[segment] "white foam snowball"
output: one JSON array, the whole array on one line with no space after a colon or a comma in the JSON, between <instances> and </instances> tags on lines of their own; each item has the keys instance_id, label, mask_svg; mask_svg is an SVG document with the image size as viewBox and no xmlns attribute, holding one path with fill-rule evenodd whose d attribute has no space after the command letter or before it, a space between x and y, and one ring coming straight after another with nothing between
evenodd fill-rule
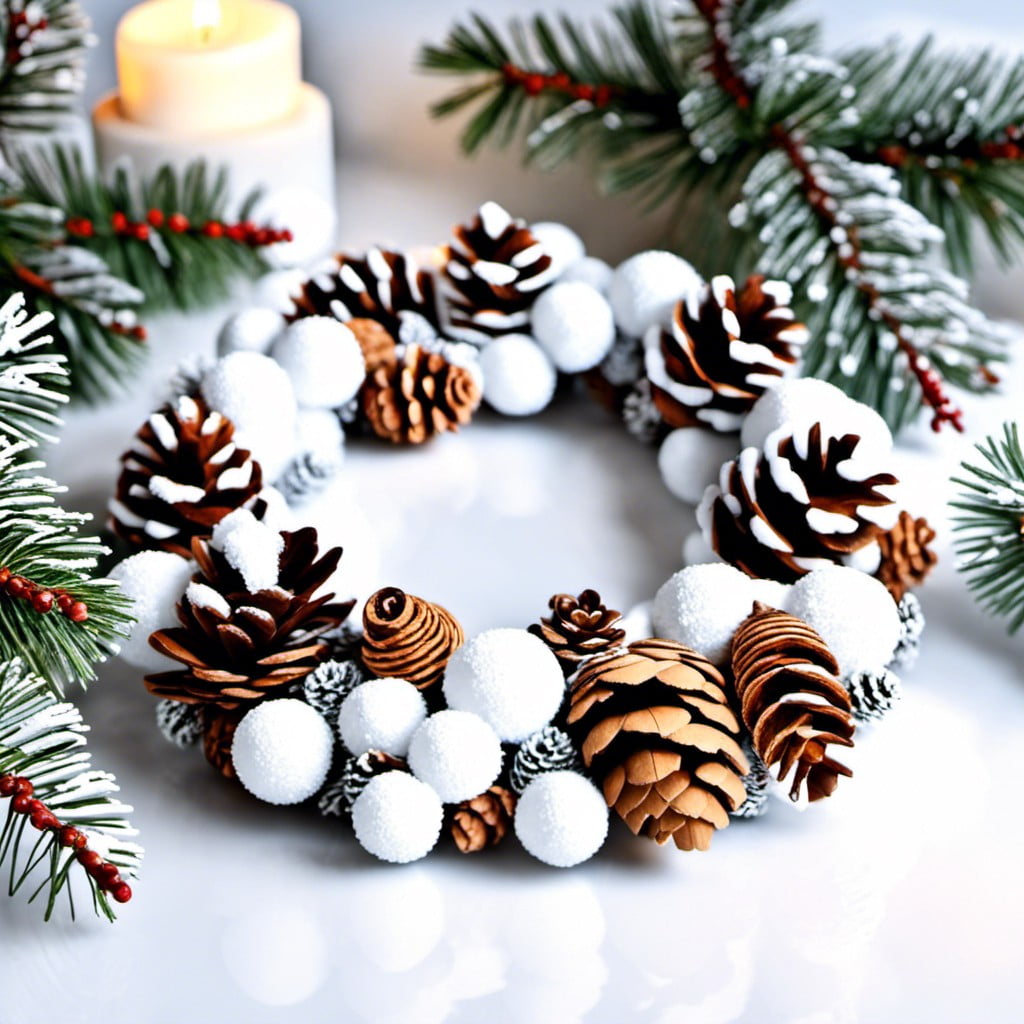
<instances>
[{"instance_id":1,"label":"white foam snowball","mask_svg":"<svg viewBox=\"0 0 1024 1024\"><path fill-rule=\"evenodd\" d=\"M382 860L394 863L408 863L425 857L437 843L443 820L443 806L437 794L426 784L406 772L391 771L372 778L354 802L352 808L352 820L356 838L365 850Z\"/></svg>"},{"instance_id":2,"label":"white foam snowball","mask_svg":"<svg viewBox=\"0 0 1024 1024\"><path fill-rule=\"evenodd\" d=\"M574 263L561 275L560 282L579 281L591 285L603 294L607 294L614 270L604 261L596 257L587 256Z\"/></svg>"},{"instance_id":3,"label":"white foam snowball","mask_svg":"<svg viewBox=\"0 0 1024 1024\"><path fill-rule=\"evenodd\" d=\"M531 225L530 229L545 251L551 258L551 271L555 277L561 277L565 270L579 261L585 256L585 246L579 235L566 225L556 222L539 222Z\"/></svg>"},{"instance_id":4,"label":"white foam snowball","mask_svg":"<svg viewBox=\"0 0 1024 1024\"><path fill-rule=\"evenodd\" d=\"M722 465L735 457L737 453L736 438L695 427L675 429L666 436L659 449L658 464L665 486L676 497L685 502L695 505L699 504L707 487L718 480Z\"/></svg>"},{"instance_id":5,"label":"white foam snowball","mask_svg":"<svg viewBox=\"0 0 1024 1024\"><path fill-rule=\"evenodd\" d=\"M738 626L751 614L757 593L752 580L733 566L721 562L689 566L674 574L658 591L654 600L653 619L657 635L687 645L720 667L729 659L732 640Z\"/></svg>"},{"instance_id":6,"label":"white foam snowball","mask_svg":"<svg viewBox=\"0 0 1024 1024\"><path fill-rule=\"evenodd\" d=\"M148 641L151 634L159 629L177 626L176 605L183 595L195 569L194 563L176 554L162 551L142 551L116 564L108 576L119 583L123 594L133 602L132 614L136 620L129 636L121 642L120 655L128 664L141 671L152 672L167 669L171 664L166 657L151 648Z\"/></svg>"},{"instance_id":7,"label":"white foam snowball","mask_svg":"<svg viewBox=\"0 0 1024 1024\"><path fill-rule=\"evenodd\" d=\"M354 756L361 756L371 750L382 751L397 757L404 757L408 754L410 739L428 715L424 697L415 686L404 680L389 677L367 681L355 687L340 704L337 721L339 736L346 747Z\"/></svg>"},{"instance_id":8,"label":"white foam snowball","mask_svg":"<svg viewBox=\"0 0 1024 1024\"><path fill-rule=\"evenodd\" d=\"M472 638L454 653L448 664L443 684L444 695L449 708L472 712L484 719L504 742L520 742L550 722L561 704L564 694L564 678L557 659L539 638L522 629L498 628L485 631Z\"/></svg>"},{"instance_id":9,"label":"white foam snowball","mask_svg":"<svg viewBox=\"0 0 1024 1024\"><path fill-rule=\"evenodd\" d=\"M305 407L329 409L340 407L353 398L363 383L366 374L365 361L359 342L347 326L331 317L316 316L302 318L289 325L273 345L271 354L290 375L298 404Z\"/></svg>"},{"instance_id":10,"label":"white foam snowball","mask_svg":"<svg viewBox=\"0 0 1024 1024\"><path fill-rule=\"evenodd\" d=\"M538 344L542 347L558 370L567 373L577 373L591 368L603 360L615 341L615 326L610 305L603 295L593 287L582 282L559 282L547 289L535 302L531 312L533 333Z\"/></svg>"},{"instance_id":11,"label":"white foam snowball","mask_svg":"<svg viewBox=\"0 0 1024 1024\"><path fill-rule=\"evenodd\" d=\"M264 307L253 307L234 314L225 321L218 335L217 342L217 352L220 357L238 351L249 351L265 354L284 327L284 319L278 311Z\"/></svg>"},{"instance_id":12,"label":"white foam snowball","mask_svg":"<svg viewBox=\"0 0 1024 1024\"><path fill-rule=\"evenodd\" d=\"M600 849L606 839L608 828L608 808L603 795L586 777L574 771L560 770L538 775L524 790L517 804L514 820L515 832L523 846L532 856L554 867L570 867L586 861Z\"/></svg>"},{"instance_id":13,"label":"white foam snowball","mask_svg":"<svg viewBox=\"0 0 1024 1024\"><path fill-rule=\"evenodd\" d=\"M763 604L776 609L785 609L789 594L790 586L780 582L768 579L752 579L753 589L756 596L756 600Z\"/></svg>"},{"instance_id":14,"label":"white foam snowball","mask_svg":"<svg viewBox=\"0 0 1024 1024\"><path fill-rule=\"evenodd\" d=\"M506 416L527 416L537 414L550 403L556 389L557 375L554 365L539 345L529 336L513 334L500 337L487 344L480 354L480 364L484 379L484 399L495 410Z\"/></svg>"},{"instance_id":15,"label":"white foam snowball","mask_svg":"<svg viewBox=\"0 0 1024 1024\"><path fill-rule=\"evenodd\" d=\"M690 532L684 540L682 547L682 561L685 566L690 566L720 562L724 560L709 546L702 530L697 529Z\"/></svg>"},{"instance_id":16,"label":"white foam snowball","mask_svg":"<svg viewBox=\"0 0 1024 1024\"><path fill-rule=\"evenodd\" d=\"M700 276L689 263L673 253L661 250L651 250L635 254L615 268L608 290L616 324L625 334L641 338L653 324L668 324L675 303L696 293L701 284Z\"/></svg>"},{"instance_id":17,"label":"white foam snowball","mask_svg":"<svg viewBox=\"0 0 1024 1024\"><path fill-rule=\"evenodd\" d=\"M842 677L855 673L879 671L890 662L900 637L900 621L896 604L882 583L860 571L843 566L828 566L809 573L791 586L784 610L808 623L819 633L836 658Z\"/></svg>"},{"instance_id":18,"label":"white foam snowball","mask_svg":"<svg viewBox=\"0 0 1024 1024\"><path fill-rule=\"evenodd\" d=\"M469 712L449 709L437 712L425 720L413 734L408 751L409 768L417 778L430 785L444 803L456 803L476 796L486 791L498 777L502 766L501 743L491 726L477 715Z\"/></svg>"},{"instance_id":19,"label":"white foam snowball","mask_svg":"<svg viewBox=\"0 0 1024 1024\"><path fill-rule=\"evenodd\" d=\"M331 766L334 741L330 726L311 706L297 699L286 698L261 703L246 713L237 727L232 744L232 762L240 782L252 795L270 804L285 805L301 803L315 794L323 785Z\"/></svg>"}]
</instances>

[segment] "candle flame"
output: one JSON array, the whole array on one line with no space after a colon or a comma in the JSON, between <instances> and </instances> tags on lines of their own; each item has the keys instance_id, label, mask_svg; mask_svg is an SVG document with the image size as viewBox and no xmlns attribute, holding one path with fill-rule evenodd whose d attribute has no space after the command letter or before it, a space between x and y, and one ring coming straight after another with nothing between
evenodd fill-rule
<instances>
[{"instance_id":1,"label":"candle flame","mask_svg":"<svg viewBox=\"0 0 1024 1024\"><path fill-rule=\"evenodd\" d=\"M208 43L214 29L221 23L221 8L219 0L192 0L192 19L194 27L198 30L204 43Z\"/></svg>"}]
</instances>

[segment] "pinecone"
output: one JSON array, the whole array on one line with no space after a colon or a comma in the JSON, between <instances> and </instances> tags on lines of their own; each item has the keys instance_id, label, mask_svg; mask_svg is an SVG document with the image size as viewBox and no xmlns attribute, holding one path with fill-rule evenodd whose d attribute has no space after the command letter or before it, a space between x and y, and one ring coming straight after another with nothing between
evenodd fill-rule
<instances>
[{"instance_id":1,"label":"pinecone","mask_svg":"<svg viewBox=\"0 0 1024 1024\"><path fill-rule=\"evenodd\" d=\"M898 482L889 472L869 473L858 450L859 436L851 434L840 438L823 438L821 424L814 424L806 439L787 436L770 440L776 451L759 453L749 448L723 467L718 485L708 489L697 513L706 541L723 559L755 578L767 578L789 583L826 564L842 563L846 557L878 539L895 510L887 489Z\"/></svg>"},{"instance_id":2,"label":"pinecone","mask_svg":"<svg viewBox=\"0 0 1024 1024\"><path fill-rule=\"evenodd\" d=\"M909 591L897 605L901 627L900 637L891 662L891 668L911 668L916 661L919 653L920 641L926 622L919 599Z\"/></svg>"},{"instance_id":3,"label":"pinecone","mask_svg":"<svg viewBox=\"0 0 1024 1024\"><path fill-rule=\"evenodd\" d=\"M302 698L333 726L336 722L339 709L342 702L351 691L366 679L360 664L353 660L343 661L328 660L323 662L302 680Z\"/></svg>"},{"instance_id":4,"label":"pinecone","mask_svg":"<svg viewBox=\"0 0 1024 1024\"><path fill-rule=\"evenodd\" d=\"M888 589L898 604L908 592L921 584L933 569L939 558L930 546L936 535L925 518L915 518L904 509L900 514L895 526L878 538L882 561L875 575Z\"/></svg>"},{"instance_id":5,"label":"pinecone","mask_svg":"<svg viewBox=\"0 0 1024 1024\"><path fill-rule=\"evenodd\" d=\"M651 395L651 384L646 378L638 381L627 393L622 403L622 418L628 432L638 440L646 444L653 444L661 438L667 430L666 425Z\"/></svg>"},{"instance_id":6,"label":"pinecone","mask_svg":"<svg viewBox=\"0 0 1024 1024\"><path fill-rule=\"evenodd\" d=\"M481 206L471 224L454 227L452 244L446 246L443 254L440 284L446 332L455 337L480 344L503 334L528 332L531 307L543 289L553 281L552 261L524 221L513 218L495 202L487 202Z\"/></svg>"},{"instance_id":7,"label":"pinecone","mask_svg":"<svg viewBox=\"0 0 1024 1024\"><path fill-rule=\"evenodd\" d=\"M644 377L644 354L641 340L625 335L619 335L605 359L598 366L584 374L584 380L591 396L603 406L613 412L621 414L625 400L638 381Z\"/></svg>"},{"instance_id":8,"label":"pinecone","mask_svg":"<svg viewBox=\"0 0 1024 1024\"><path fill-rule=\"evenodd\" d=\"M364 413L377 436L397 444L419 444L438 434L468 423L480 402L481 392L478 382L469 369L449 363L441 353L428 351L416 345L409 345L398 363L380 367L368 377L361 394Z\"/></svg>"},{"instance_id":9,"label":"pinecone","mask_svg":"<svg viewBox=\"0 0 1024 1024\"><path fill-rule=\"evenodd\" d=\"M620 612L605 608L597 591L588 588L576 597L566 594L556 594L548 601L552 615L529 627L529 632L542 639L560 661L565 675L569 676L585 658L604 653L621 644L626 632L616 626L622 617Z\"/></svg>"},{"instance_id":10,"label":"pinecone","mask_svg":"<svg viewBox=\"0 0 1024 1024\"><path fill-rule=\"evenodd\" d=\"M168 700L157 701L155 715L158 728L166 741L182 749L195 745L203 734L203 726L200 711L197 707Z\"/></svg>"},{"instance_id":11,"label":"pinecone","mask_svg":"<svg viewBox=\"0 0 1024 1024\"><path fill-rule=\"evenodd\" d=\"M387 771L396 770L407 771L406 761L380 751L371 750L358 757L351 757L346 761L338 778L323 791L318 801L319 810L323 816L345 817L349 815L352 805L370 780L374 777Z\"/></svg>"},{"instance_id":12,"label":"pinecone","mask_svg":"<svg viewBox=\"0 0 1024 1024\"><path fill-rule=\"evenodd\" d=\"M290 463L275 484L283 495L289 505L294 506L303 504L311 500L323 491L337 475L342 464L341 452L305 451L296 456Z\"/></svg>"},{"instance_id":13,"label":"pinecone","mask_svg":"<svg viewBox=\"0 0 1024 1024\"><path fill-rule=\"evenodd\" d=\"M204 753L209 764L215 768L221 775L230 780L237 778L231 756L232 746L235 732L244 714L243 709L227 710L209 704L202 707L203 735Z\"/></svg>"},{"instance_id":14,"label":"pinecone","mask_svg":"<svg viewBox=\"0 0 1024 1024\"><path fill-rule=\"evenodd\" d=\"M580 754L569 735L556 726L548 725L527 738L519 747L513 759L509 774L510 786L515 793L521 794L533 779L544 773L559 770L579 771L582 765Z\"/></svg>"},{"instance_id":15,"label":"pinecone","mask_svg":"<svg viewBox=\"0 0 1024 1024\"><path fill-rule=\"evenodd\" d=\"M378 367L392 365L396 360L396 340L385 326L376 320L360 317L348 321L347 325L355 336L362 350L368 374L373 373Z\"/></svg>"},{"instance_id":16,"label":"pinecone","mask_svg":"<svg viewBox=\"0 0 1024 1024\"><path fill-rule=\"evenodd\" d=\"M362 659L366 668L380 677L395 677L408 681L423 691L441 680L452 653L464 643L464 633L459 623L445 608L393 587L378 590L364 605Z\"/></svg>"},{"instance_id":17,"label":"pinecone","mask_svg":"<svg viewBox=\"0 0 1024 1024\"><path fill-rule=\"evenodd\" d=\"M359 319L370 319L378 322L395 338L398 334L403 310L416 312L433 323L437 323L437 310L433 278L429 269L416 266L413 260L405 254L381 248L371 248L362 257L340 253L316 273L302 286L299 296L294 299L295 311L289 316L292 320L307 316L331 316L343 322Z\"/></svg>"},{"instance_id":18,"label":"pinecone","mask_svg":"<svg viewBox=\"0 0 1024 1024\"><path fill-rule=\"evenodd\" d=\"M636 835L642 833L662 843L672 838L678 848L707 850L715 830L727 827L731 814L747 797L742 778L750 771L739 742L741 727L728 702L723 675L701 655L673 641L654 639L631 644L625 652L587 661L572 688L568 723L580 742L584 763L601 785L607 801Z\"/></svg>"},{"instance_id":19,"label":"pinecone","mask_svg":"<svg viewBox=\"0 0 1024 1024\"><path fill-rule=\"evenodd\" d=\"M771 780L771 774L769 768L753 749L748 738L745 738L742 745L744 753L751 767L749 772L743 779L746 794L746 798L741 805L732 812L733 816L739 818L754 818L762 816L766 812L769 796L769 787Z\"/></svg>"},{"instance_id":20,"label":"pinecone","mask_svg":"<svg viewBox=\"0 0 1024 1024\"><path fill-rule=\"evenodd\" d=\"M453 810L450 828L452 837L458 849L465 854L478 852L497 845L505 838L511 826L517 798L512 792L501 786L495 785L476 797L462 802Z\"/></svg>"},{"instance_id":21,"label":"pinecone","mask_svg":"<svg viewBox=\"0 0 1024 1024\"><path fill-rule=\"evenodd\" d=\"M887 668L877 672L862 672L844 679L844 685L849 693L854 717L860 722L867 722L882 719L902 697L902 689L899 677Z\"/></svg>"},{"instance_id":22,"label":"pinecone","mask_svg":"<svg viewBox=\"0 0 1024 1024\"><path fill-rule=\"evenodd\" d=\"M738 431L746 413L774 378L781 378L796 361L800 347L809 339L806 326L796 323L789 305L793 292L788 284L751 275L738 295L731 277L716 276L693 302L681 301L675 307L671 329L652 329L645 339L645 366L655 404L670 427L702 426L725 432Z\"/></svg>"},{"instance_id":23,"label":"pinecone","mask_svg":"<svg viewBox=\"0 0 1024 1024\"><path fill-rule=\"evenodd\" d=\"M838 668L834 657L817 632L798 618L757 603L751 616L741 624L732 642L732 669L744 721L751 734L753 749L770 768L778 765L780 782L796 766L789 795L795 802L798 798L805 779L809 798L813 801L832 794L840 776L853 774L827 754L829 743L852 747L855 728L849 695L837 677Z\"/></svg>"},{"instance_id":24,"label":"pinecone","mask_svg":"<svg viewBox=\"0 0 1024 1024\"><path fill-rule=\"evenodd\" d=\"M156 696L191 704L214 704L226 710L240 708L274 694L309 674L325 657L329 647L320 635L340 625L355 602L329 604L332 595L313 596L335 571L342 552L337 547L318 558L316 529L306 528L293 533L282 532L283 547L279 557L278 585L254 593L246 589L241 571L207 542L194 539L192 552L199 569L177 609L181 627L157 631L150 637L150 646L183 665L182 669L146 676L146 687Z\"/></svg>"},{"instance_id":25,"label":"pinecone","mask_svg":"<svg viewBox=\"0 0 1024 1024\"><path fill-rule=\"evenodd\" d=\"M262 471L248 451L234 446L234 424L218 412L210 410L201 399L183 395L154 413L138 431L134 446L121 457L122 469L110 508L110 529L137 549L162 549L190 558L193 537L209 538L216 523L238 508L253 504L262 487Z\"/></svg>"}]
</instances>

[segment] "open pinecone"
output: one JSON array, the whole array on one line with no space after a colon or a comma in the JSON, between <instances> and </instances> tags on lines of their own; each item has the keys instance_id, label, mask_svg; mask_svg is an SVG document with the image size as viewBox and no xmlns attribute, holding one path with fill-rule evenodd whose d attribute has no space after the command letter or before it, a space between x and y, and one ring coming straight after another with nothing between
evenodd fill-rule
<instances>
[{"instance_id":1,"label":"open pinecone","mask_svg":"<svg viewBox=\"0 0 1024 1024\"><path fill-rule=\"evenodd\" d=\"M444 431L453 431L469 422L481 399L481 392L476 379L468 369L448 362L441 353L424 349L417 345L408 345L400 360L393 364L381 366L368 377L362 392L363 409L372 428L379 437L397 444L419 444Z\"/></svg>"},{"instance_id":2,"label":"open pinecone","mask_svg":"<svg viewBox=\"0 0 1024 1024\"><path fill-rule=\"evenodd\" d=\"M851 776L851 771L828 755L829 743L852 747L855 728L849 694L838 678L838 667L834 657L818 633L801 619L758 603L733 637L732 670L745 724L751 733L754 750L769 767L779 766L779 781L795 768L789 797L796 800L806 779L808 798L812 801L831 795L840 775Z\"/></svg>"},{"instance_id":3,"label":"open pinecone","mask_svg":"<svg viewBox=\"0 0 1024 1024\"><path fill-rule=\"evenodd\" d=\"M888 589L898 604L908 592L923 583L938 561L938 557L931 545L936 535L925 518L915 518L904 509L894 527L879 537L881 560L876 576Z\"/></svg>"},{"instance_id":4,"label":"open pinecone","mask_svg":"<svg viewBox=\"0 0 1024 1024\"><path fill-rule=\"evenodd\" d=\"M625 636L625 631L616 625L621 619L621 612L606 608L597 592L588 588L576 597L566 594L557 594L551 597L549 604L552 615L529 627L529 631L545 642L559 660L566 675L570 675L583 659L606 652L620 644Z\"/></svg>"},{"instance_id":5,"label":"open pinecone","mask_svg":"<svg viewBox=\"0 0 1024 1024\"><path fill-rule=\"evenodd\" d=\"M551 259L524 221L513 218L495 202L482 204L471 224L454 227L452 241L444 250L440 286L447 332L455 337L480 344L503 334L527 331L530 320L530 308L542 290L552 282Z\"/></svg>"},{"instance_id":6,"label":"open pinecone","mask_svg":"<svg viewBox=\"0 0 1024 1024\"><path fill-rule=\"evenodd\" d=\"M745 414L770 383L784 375L797 360L800 347L809 339L807 328L796 321L789 305L793 292L786 282L766 280L764 276L750 276L739 293L731 277L723 275L711 279L694 302L678 302L670 329L652 328L645 339L645 365L654 401L666 422L674 428L699 425L726 432L739 430Z\"/></svg>"},{"instance_id":7,"label":"open pinecone","mask_svg":"<svg viewBox=\"0 0 1024 1024\"><path fill-rule=\"evenodd\" d=\"M715 830L728 827L731 815L747 797L743 779L750 769L740 745L740 724L728 703L723 675L701 655L673 641L653 639L631 644L626 652L593 659L583 666L572 689L568 722L580 743L584 762L602 787L606 799L635 834L644 834L663 844L670 838L682 850L707 850Z\"/></svg>"},{"instance_id":8,"label":"open pinecone","mask_svg":"<svg viewBox=\"0 0 1024 1024\"><path fill-rule=\"evenodd\" d=\"M133 447L121 457L122 469L114 496L109 505L111 530L137 549L161 549L191 558L191 544L194 537L208 538L217 522L236 509L258 503L257 497L262 487L262 471L249 452L234 445L234 424L218 412L210 410L200 398L183 396L154 413L138 431Z\"/></svg>"},{"instance_id":9,"label":"open pinecone","mask_svg":"<svg viewBox=\"0 0 1024 1024\"><path fill-rule=\"evenodd\" d=\"M237 778L231 755L235 732L245 712L242 708L227 710L212 704L207 704L202 707L203 737L204 753L209 764L227 779L232 780Z\"/></svg>"},{"instance_id":10,"label":"open pinecone","mask_svg":"<svg viewBox=\"0 0 1024 1024\"><path fill-rule=\"evenodd\" d=\"M463 853L475 853L497 845L505 838L511 826L517 799L514 793L502 786L494 785L478 796L460 803L451 814L450 831L456 846Z\"/></svg>"},{"instance_id":11,"label":"open pinecone","mask_svg":"<svg viewBox=\"0 0 1024 1024\"><path fill-rule=\"evenodd\" d=\"M859 437L851 433L840 438L824 438L821 425L816 423L805 437L771 435L767 443L774 449L760 452L750 447L723 467L718 486L709 487L697 513L706 541L722 558L755 578L768 578L788 583L821 566L840 562L877 539L895 519L897 511L888 490L898 482L891 473L874 471L858 449Z\"/></svg>"},{"instance_id":12,"label":"open pinecone","mask_svg":"<svg viewBox=\"0 0 1024 1024\"><path fill-rule=\"evenodd\" d=\"M181 669L146 676L146 687L156 696L188 703L212 704L229 711L261 700L309 674L328 654L329 644L321 636L337 627L348 615L354 602L330 603L333 594L313 596L336 570L342 550L335 547L319 558L316 529L308 528L283 533L277 586L251 593L246 587L241 571L230 563L227 556L203 540L193 540L192 554L199 568L178 607L179 627L157 631L150 638L151 647L183 665Z\"/></svg>"}]
</instances>

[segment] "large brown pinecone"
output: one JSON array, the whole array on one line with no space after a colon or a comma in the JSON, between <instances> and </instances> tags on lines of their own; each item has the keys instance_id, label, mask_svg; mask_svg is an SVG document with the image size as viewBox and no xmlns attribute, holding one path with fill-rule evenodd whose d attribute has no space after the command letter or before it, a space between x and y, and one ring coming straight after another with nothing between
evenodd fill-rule
<instances>
[{"instance_id":1,"label":"large brown pinecone","mask_svg":"<svg viewBox=\"0 0 1024 1024\"><path fill-rule=\"evenodd\" d=\"M332 594L313 596L336 570L342 550L335 547L319 558L316 529L307 528L291 533L282 531L283 549L280 556L278 585L255 593L247 590L241 574L222 553L203 540L193 540L192 554L199 565L191 586L178 605L179 627L157 631L150 638L151 647L183 665L181 669L146 676L146 687L156 696L193 704L212 704L229 711L283 692L281 688L306 676L328 655L329 643L321 636L337 628L350 612L353 602L331 603Z\"/></svg>"},{"instance_id":2,"label":"large brown pinecone","mask_svg":"<svg viewBox=\"0 0 1024 1024\"><path fill-rule=\"evenodd\" d=\"M441 353L429 351L417 345L408 345L398 362L379 367L369 376L362 390L363 409L372 428L379 437L396 444L419 444L444 431L453 431L469 422L480 401L481 393L476 379L468 369L448 362Z\"/></svg>"},{"instance_id":3,"label":"large brown pinecone","mask_svg":"<svg viewBox=\"0 0 1024 1024\"><path fill-rule=\"evenodd\" d=\"M262 488L262 470L247 450L235 446L233 423L217 411L211 411L201 399L184 395L153 414L139 430L132 448L121 457L122 469L110 507L110 529L137 549L162 549L191 558L191 544L194 537L208 538L217 522L238 508L261 504L256 497Z\"/></svg>"},{"instance_id":4,"label":"large brown pinecone","mask_svg":"<svg viewBox=\"0 0 1024 1024\"><path fill-rule=\"evenodd\" d=\"M496 784L482 794L459 804L452 813L450 831L457 848L463 853L475 853L497 845L504 840L511 826L517 798L511 791Z\"/></svg>"},{"instance_id":5,"label":"large brown pinecone","mask_svg":"<svg viewBox=\"0 0 1024 1024\"><path fill-rule=\"evenodd\" d=\"M449 335L478 344L504 334L528 331L531 307L542 290L553 281L552 261L524 221L513 218L495 202L487 202L480 207L471 223L454 227L451 243L444 249L439 287L443 301L444 320Z\"/></svg>"},{"instance_id":6,"label":"large brown pinecone","mask_svg":"<svg viewBox=\"0 0 1024 1024\"><path fill-rule=\"evenodd\" d=\"M747 799L743 778L750 770L740 745L741 724L729 706L723 675L701 655L673 641L654 639L633 643L625 652L591 660L583 666L572 689L568 723L579 741L584 761L602 787L606 799L635 834L644 834L663 844L671 838L680 850L707 850L715 830L729 826L730 814Z\"/></svg>"},{"instance_id":7,"label":"large brown pinecone","mask_svg":"<svg viewBox=\"0 0 1024 1024\"><path fill-rule=\"evenodd\" d=\"M718 486L709 487L697 514L707 542L722 558L753 577L792 582L812 570L844 559L877 539L895 521L896 509L887 490L898 482L889 472L875 472L860 459L859 438L854 433L838 438L824 438L820 424L814 424L806 437L771 437L772 452L747 449L722 469Z\"/></svg>"},{"instance_id":8,"label":"large brown pinecone","mask_svg":"<svg viewBox=\"0 0 1024 1024\"><path fill-rule=\"evenodd\" d=\"M745 415L764 390L792 366L809 335L806 326L796 322L790 305L791 289L788 284L751 275L738 293L732 278L724 275L713 278L693 302L681 301L676 305L670 329L653 328L645 340L645 366L655 404L671 427L704 426L720 431L738 431Z\"/></svg>"},{"instance_id":9,"label":"large brown pinecone","mask_svg":"<svg viewBox=\"0 0 1024 1024\"><path fill-rule=\"evenodd\" d=\"M852 747L855 727L849 694L840 682L836 660L818 633L801 619L757 603L752 614L737 630L732 645L732 669L744 721L751 734L754 750L769 767L779 766L778 779L782 780L795 768L789 796L797 800L805 780L810 801L829 796L835 789L840 775L851 776L851 771L828 755L828 744Z\"/></svg>"},{"instance_id":10,"label":"large brown pinecone","mask_svg":"<svg viewBox=\"0 0 1024 1024\"><path fill-rule=\"evenodd\" d=\"M588 588L576 597L568 594L555 594L549 601L552 616L542 618L540 623L529 626L529 631L545 642L559 660L567 677L575 670L583 659L607 652L621 644L626 632L617 626L622 617L620 612L605 607L596 591Z\"/></svg>"},{"instance_id":11,"label":"large brown pinecone","mask_svg":"<svg viewBox=\"0 0 1024 1024\"><path fill-rule=\"evenodd\" d=\"M922 584L939 560L931 544L936 535L925 518L915 518L908 512L903 510L893 528L880 536L878 540L881 556L880 566L876 573L877 578L886 586L898 604L910 589L911 590Z\"/></svg>"},{"instance_id":12,"label":"large brown pinecone","mask_svg":"<svg viewBox=\"0 0 1024 1024\"><path fill-rule=\"evenodd\" d=\"M444 608L394 587L380 589L368 599L364 607L363 618L364 633L361 653L363 664L379 677L394 677L406 680L423 691L441 680L451 656L464 642L464 633L458 621Z\"/></svg>"}]
</instances>

